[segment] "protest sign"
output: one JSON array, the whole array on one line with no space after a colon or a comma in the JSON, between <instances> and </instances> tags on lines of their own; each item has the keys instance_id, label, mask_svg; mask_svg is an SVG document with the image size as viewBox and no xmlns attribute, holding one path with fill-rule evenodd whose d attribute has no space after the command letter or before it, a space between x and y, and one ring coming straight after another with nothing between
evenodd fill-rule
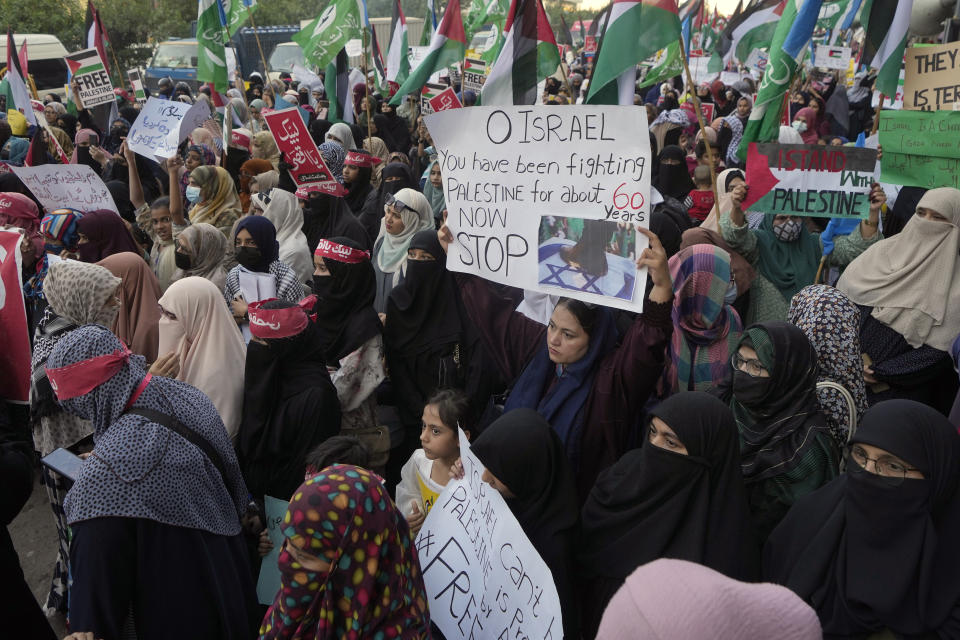
<instances>
[{"instance_id":1,"label":"protest sign","mask_svg":"<svg viewBox=\"0 0 960 640\"><path fill-rule=\"evenodd\" d=\"M84 107L89 108L102 104L111 103L114 99L113 86L105 67L96 49L87 49L66 55L65 59L78 89Z\"/></svg>"},{"instance_id":2,"label":"protest sign","mask_svg":"<svg viewBox=\"0 0 960 640\"><path fill-rule=\"evenodd\" d=\"M960 112L950 111L926 112L924 111L881 111L879 126L879 143L883 148L881 181L893 184L931 188L946 186L960 188Z\"/></svg>"},{"instance_id":3,"label":"protest sign","mask_svg":"<svg viewBox=\"0 0 960 640\"><path fill-rule=\"evenodd\" d=\"M476 59L466 58L464 61L464 73L463 84L465 90L470 90L479 93L486 79L486 73L487 69L485 61Z\"/></svg>"},{"instance_id":4,"label":"protest sign","mask_svg":"<svg viewBox=\"0 0 960 640\"><path fill-rule=\"evenodd\" d=\"M449 109L457 109L463 106L452 87L449 87L429 101L431 107L434 112L443 111Z\"/></svg>"},{"instance_id":5,"label":"protest sign","mask_svg":"<svg viewBox=\"0 0 960 640\"><path fill-rule=\"evenodd\" d=\"M174 156L180 143L187 138L194 129L202 126L203 122L211 116L209 108L205 101L199 101L193 105L151 97L147 101L127 135L127 147L141 155L159 161Z\"/></svg>"},{"instance_id":6,"label":"protest sign","mask_svg":"<svg viewBox=\"0 0 960 640\"><path fill-rule=\"evenodd\" d=\"M822 68L844 70L848 68L851 57L851 48L847 47L818 44L816 48L814 66Z\"/></svg>"},{"instance_id":7,"label":"protest sign","mask_svg":"<svg viewBox=\"0 0 960 640\"><path fill-rule=\"evenodd\" d=\"M766 50L758 49L752 50L745 63L745 66L762 71L765 69L769 59L769 54Z\"/></svg>"},{"instance_id":8,"label":"protest sign","mask_svg":"<svg viewBox=\"0 0 960 640\"><path fill-rule=\"evenodd\" d=\"M433 108L430 103L430 101L444 91L447 87L444 85L432 83L428 83L421 89L421 112L424 114L429 114L434 112Z\"/></svg>"},{"instance_id":9,"label":"protest sign","mask_svg":"<svg viewBox=\"0 0 960 640\"><path fill-rule=\"evenodd\" d=\"M700 102L701 113L705 123L709 126L713 119L715 105L712 103Z\"/></svg>"},{"instance_id":10,"label":"protest sign","mask_svg":"<svg viewBox=\"0 0 960 640\"><path fill-rule=\"evenodd\" d=\"M960 41L942 45L907 48L905 54L904 109L923 111L952 110L960 100L960 79L958 75L960 68Z\"/></svg>"},{"instance_id":11,"label":"protest sign","mask_svg":"<svg viewBox=\"0 0 960 640\"><path fill-rule=\"evenodd\" d=\"M22 259L20 248L22 236L18 230L0 228L0 326L4 327L0 334L0 399L23 405L29 401L31 348L30 338L22 289Z\"/></svg>"},{"instance_id":12,"label":"protest sign","mask_svg":"<svg viewBox=\"0 0 960 640\"><path fill-rule=\"evenodd\" d=\"M67 165L49 164L32 167L12 167L13 171L40 202L47 212L62 208L71 208L86 212L98 210L108 210L118 213L117 208L109 191L100 176L87 165L73 164Z\"/></svg>"},{"instance_id":13,"label":"protest sign","mask_svg":"<svg viewBox=\"0 0 960 640\"><path fill-rule=\"evenodd\" d=\"M869 194L872 185L877 153L874 149L847 147L830 147L819 145L784 145L773 143L750 143L748 151L746 176L750 191L742 204L746 210L785 215L849 218L867 218L869 214Z\"/></svg>"},{"instance_id":14,"label":"protest sign","mask_svg":"<svg viewBox=\"0 0 960 640\"><path fill-rule=\"evenodd\" d=\"M279 590L281 577L278 564L279 553L285 537L282 532L283 521L289 502L266 495L264 499L264 509L266 520L266 530L274 548L262 559L257 585L257 592L258 602L263 605L272 605Z\"/></svg>"},{"instance_id":15,"label":"protest sign","mask_svg":"<svg viewBox=\"0 0 960 640\"><path fill-rule=\"evenodd\" d=\"M137 103L142 105L147 101L142 78L138 69L127 70L128 79L133 89L135 98Z\"/></svg>"},{"instance_id":16,"label":"protest sign","mask_svg":"<svg viewBox=\"0 0 960 640\"><path fill-rule=\"evenodd\" d=\"M289 172L297 186L335 180L322 157L305 124L297 109L287 109L263 114L267 125L286 161L293 167Z\"/></svg>"},{"instance_id":17,"label":"protest sign","mask_svg":"<svg viewBox=\"0 0 960 640\"><path fill-rule=\"evenodd\" d=\"M635 258L646 245L645 237L636 233L635 225L648 226L650 185L650 138L629 133L647 129L646 110L623 106L578 105L557 109L548 106L518 107L477 107L433 113L425 120L439 154L450 227L456 238L449 251L448 268L517 287L573 297L589 302L638 311L642 308L643 288L646 273L635 268Z\"/></svg>"},{"instance_id":18,"label":"protest sign","mask_svg":"<svg viewBox=\"0 0 960 640\"><path fill-rule=\"evenodd\" d=\"M562 616L558 593L550 570L529 540L501 494L481 479L485 467L471 451L464 432L459 430L460 454L465 474L461 480L450 480L428 514L416 540L418 555L430 607L431 617L448 640L462 640L478 638L561 638L563 634Z\"/></svg>"},{"instance_id":19,"label":"protest sign","mask_svg":"<svg viewBox=\"0 0 960 640\"><path fill-rule=\"evenodd\" d=\"M597 41L596 36L589 36L585 36L584 47L584 52L597 52Z\"/></svg>"}]
</instances>

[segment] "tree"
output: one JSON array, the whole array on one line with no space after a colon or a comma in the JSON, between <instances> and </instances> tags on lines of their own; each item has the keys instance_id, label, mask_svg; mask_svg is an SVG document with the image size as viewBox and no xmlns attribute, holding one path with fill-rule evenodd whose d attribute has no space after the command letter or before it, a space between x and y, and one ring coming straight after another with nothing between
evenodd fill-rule
<instances>
[{"instance_id":1,"label":"tree","mask_svg":"<svg viewBox=\"0 0 960 640\"><path fill-rule=\"evenodd\" d=\"M0 0L0 16L4 16L1 27L5 30L8 25L14 26L16 33L32 33L51 34L57 36L69 51L77 48L81 40L84 22L85 7L77 3L63 2L55 0Z\"/></svg>"}]
</instances>

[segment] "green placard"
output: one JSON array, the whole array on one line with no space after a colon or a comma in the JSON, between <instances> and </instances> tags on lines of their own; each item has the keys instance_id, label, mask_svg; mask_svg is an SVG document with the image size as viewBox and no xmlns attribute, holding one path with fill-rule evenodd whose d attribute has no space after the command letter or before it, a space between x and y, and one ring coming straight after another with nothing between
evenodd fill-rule
<instances>
[{"instance_id":1,"label":"green placard","mask_svg":"<svg viewBox=\"0 0 960 640\"><path fill-rule=\"evenodd\" d=\"M925 112L921 111L883 111L880 116L879 131L879 142L883 149L881 181L888 183L930 188L946 186L960 188L960 112L948 111Z\"/></svg>"}]
</instances>

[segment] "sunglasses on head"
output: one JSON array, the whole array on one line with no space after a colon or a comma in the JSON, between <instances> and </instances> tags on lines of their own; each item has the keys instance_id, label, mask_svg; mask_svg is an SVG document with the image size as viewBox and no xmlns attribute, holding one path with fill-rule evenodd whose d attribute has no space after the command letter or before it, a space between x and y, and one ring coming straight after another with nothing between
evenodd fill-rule
<instances>
[{"instance_id":1,"label":"sunglasses on head","mask_svg":"<svg viewBox=\"0 0 960 640\"><path fill-rule=\"evenodd\" d=\"M405 210L409 210L413 211L413 208L408 205L395 197L391 194L387 194L385 200L385 204L394 208L398 214Z\"/></svg>"}]
</instances>

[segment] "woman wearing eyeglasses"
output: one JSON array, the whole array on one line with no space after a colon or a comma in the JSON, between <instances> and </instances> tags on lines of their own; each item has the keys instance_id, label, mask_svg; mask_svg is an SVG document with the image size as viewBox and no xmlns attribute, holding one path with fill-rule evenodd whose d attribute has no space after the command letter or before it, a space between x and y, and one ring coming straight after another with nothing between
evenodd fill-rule
<instances>
[{"instance_id":1,"label":"woman wearing eyeglasses","mask_svg":"<svg viewBox=\"0 0 960 640\"><path fill-rule=\"evenodd\" d=\"M423 193L408 188L399 190L395 195L387 194L384 201L384 217L381 222L379 235L374 245L374 255L373 264L376 276L377 289L374 307L379 314L386 314L389 294L401 280L405 269L408 249L414 235L421 230L434 228L434 224L431 207Z\"/></svg>"},{"instance_id":2,"label":"woman wearing eyeglasses","mask_svg":"<svg viewBox=\"0 0 960 640\"><path fill-rule=\"evenodd\" d=\"M718 388L721 399L728 403L735 417L740 435L741 465L749 502L760 540L764 540L798 498L819 488L837 475L839 456L817 398L816 387L818 376L817 354L802 330L786 322L771 322L754 325L745 330L731 359L732 376Z\"/></svg>"},{"instance_id":3,"label":"woman wearing eyeglasses","mask_svg":"<svg viewBox=\"0 0 960 640\"><path fill-rule=\"evenodd\" d=\"M867 411L845 455L845 474L798 502L772 534L763 553L765 579L788 586L816 609L826 638L960 638L960 582L955 575L960 562L955 541L960 537L960 437L946 418L928 406L910 400L894 400L877 403Z\"/></svg>"}]
</instances>

